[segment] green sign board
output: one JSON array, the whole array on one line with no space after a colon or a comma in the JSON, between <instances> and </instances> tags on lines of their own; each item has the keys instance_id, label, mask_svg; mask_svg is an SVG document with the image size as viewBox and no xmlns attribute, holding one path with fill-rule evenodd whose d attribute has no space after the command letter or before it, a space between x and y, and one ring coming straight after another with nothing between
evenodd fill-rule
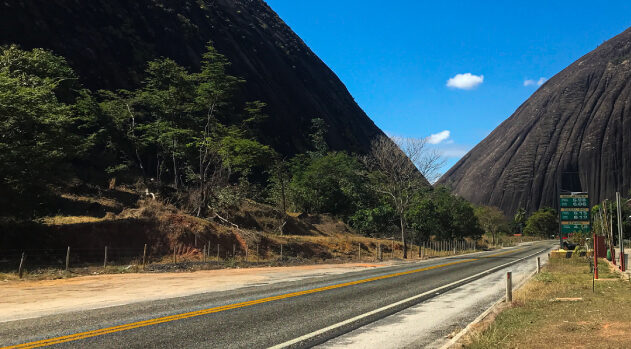
<instances>
[{"instance_id":1,"label":"green sign board","mask_svg":"<svg viewBox=\"0 0 631 349\"><path fill-rule=\"evenodd\" d=\"M575 193L573 194L566 194L560 195L560 215L559 215L561 230L561 237L565 236L572 233L591 233L590 216L590 205L588 193Z\"/></svg>"},{"instance_id":2,"label":"green sign board","mask_svg":"<svg viewBox=\"0 0 631 349\"><path fill-rule=\"evenodd\" d=\"M590 221L590 213L589 208L561 208L560 217L561 221Z\"/></svg>"},{"instance_id":3,"label":"green sign board","mask_svg":"<svg viewBox=\"0 0 631 349\"><path fill-rule=\"evenodd\" d=\"M580 233L590 233L591 231L591 227L589 222L580 222L576 221L578 222L562 222L561 227L561 234Z\"/></svg>"},{"instance_id":4,"label":"green sign board","mask_svg":"<svg viewBox=\"0 0 631 349\"><path fill-rule=\"evenodd\" d=\"M589 198L587 194L580 194L560 195L560 208L590 208L589 202Z\"/></svg>"}]
</instances>

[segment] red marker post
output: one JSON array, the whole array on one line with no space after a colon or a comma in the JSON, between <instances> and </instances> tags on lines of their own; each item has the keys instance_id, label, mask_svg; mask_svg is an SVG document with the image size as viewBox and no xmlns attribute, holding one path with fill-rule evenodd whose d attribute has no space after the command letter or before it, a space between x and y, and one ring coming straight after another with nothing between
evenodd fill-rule
<instances>
[{"instance_id":1,"label":"red marker post","mask_svg":"<svg viewBox=\"0 0 631 349\"><path fill-rule=\"evenodd\" d=\"M597 263L598 255L598 247L597 238L596 234L593 235L594 253L594 278L597 279L598 279L598 261Z\"/></svg>"}]
</instances>

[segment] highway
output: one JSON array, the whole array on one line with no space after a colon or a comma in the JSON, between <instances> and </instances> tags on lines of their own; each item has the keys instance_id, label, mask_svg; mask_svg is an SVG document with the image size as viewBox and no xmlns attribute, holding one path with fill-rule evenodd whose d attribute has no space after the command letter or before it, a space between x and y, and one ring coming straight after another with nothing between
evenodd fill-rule
<instances>
[{"instance_id":1,"label":"highway","mask_svg":"<svg viewBox=\"0 0 631 349\"><path fill-rule=\"evenodd\" d=\"M319 344L469 282L516 263L530 263L534 256L551 248L554 242L538 242L517 247L447 258L434 259L331 276L314 277L304 280L249 287L225 292L215 292L155 301L0 323L0 346L11 348L36 348L50 345L65 348L223 348L309 347Z\"/></svg>"}]
</instances>

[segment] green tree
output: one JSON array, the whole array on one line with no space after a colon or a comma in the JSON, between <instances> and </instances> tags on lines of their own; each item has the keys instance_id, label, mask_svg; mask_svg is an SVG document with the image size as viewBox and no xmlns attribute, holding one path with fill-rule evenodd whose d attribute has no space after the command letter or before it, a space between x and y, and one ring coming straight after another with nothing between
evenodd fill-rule
<instances>
[{"instance_id":1,"label":"green tree","mask_svg":"<svg viewBox=\"0 0 631 349\"><path fill-rule=\"evenodd\" d=\"M329 213L343 217L347 217L352 214L360 207L360 203L366 194L365 180L362 174L362 167L357 159L343 152L332 152L320 157L297 157L292 160L292 178L290 184L293 202L299 210L312 213Z\"/></svg>"},{"instance_id":2,"label":"green tree","mask_svg":"<svg viewBox=\"0 0 631 349\"><path fill-rule=\"evenodd\" d=\"M383 203L369 208L363 208L358 210L348 218L349 225L364 235L377 237L382 236L394 236L398 230L398 219L396 215L396 211L387 203Z\"/></svg>"},{"instance_id":3,"label":"green tree","mask_svg":"<svg viewBox=\"0 0 631 349\"><path fill-rule=\"evenodd\" d=\"M414 233L414 237L417 242L421 242L428 241L432 235L436 238L441 240L452 239L462 239L466 237L478 238L482 233L478 220L470 203L460 197L455 196L445 187L441 186L420 191L415 196L410 207L406 213L406 220Z\"/></svg>"},{"instance_id":4,"label":"green tree","mask_svg":"<svg viewBox=\"0 0 631 349\"><path fill-rule=\"evenodd\" d=\"M223 160L223 166L229 169L231 173L235 173L240 176L247 176L256 166L266 166L270 164L270 160L275 154L273 150L268 146L260 144L258 141L240 136L239 131L235 134L228 134L221 138L219 149L219 153Z\"/></svg>"},{"instance_id":5,"label":"green tree","mask_svg":"<svg viewBox=\"0 0 631 349\"><path fill-rule=\"evenodd\" d=\"M558 234L559 225L557 211L551 208L545 207L540 209L535 212L527 219L526 224L524 231L525 234L538 236L549 237L553 235Z\"/></svg>"},{"instance_id":6,"label":"green tree","mask_svg":"<svg viewBox=\"0 0 631 349\"><path fill-rule=\"evenodd\" d=\"M126 135L124 150L135 160L144 178L151 176L162 182L165 172L169 175L176 189L182 180L180 170L184 166L186 149L186 145L190 143L194 134L195 115L193 113L196 81L185 69L170 59L160 59L148 63L141 89L133 91L121 91L115 93L101 92L105 99L101 107L112 119L115 126L120 133Z\"/></svg>"},{"instance_id":7,"label":"green tree","mask_svg":"<svg viewBox=\"0 0 631 349\"><path fill-rule=\"evenodd\" d=\"M513 220L518 224L520 224L525 225L527 218L527 213L525 209L523 208L519 208L515 214Z\"/></svg>"},{"instance_id":8,"label":"green tree","mask_svg":"<svg viewBox=\"0 0 631 349\"><path fill-rule=\"evenodd\" d=\"M235 107L240 104L235 101L235 94L239 85L245 81L226 73L230 62L209 43L206 52L202 58L202 67L200 73L194 76L197 83L195 98L196 111L199 115L194 142L189 145L196 151L189 167L197 187L197 196L193 201L198 215L202 215L205 211L218 188L235 176L237 180L243 183L255 167L268 167L275 153L272 149L258 142L255 138L254 130L266 117L262 110L266 104L259 101L247 102L243 108Z\"/></svg>"},{"instance_id":9,"label":"green tree","mask_svg":"<svg viewBox=\"0 0 631 349\"><path fill-rule=\"evenodd\" d=\"M248 183L248 178L254 169L267 167L274 155L273 149L255 140L255 129L265 118L263 111L265 104L257 101L244 103L238 102L235 97L238 85L244 81L226 73L229 61L209 44L203 56L200 73L190 73L171 59L161 59L149 62L141 87L135 91L102 92L104 100L100 107L109 115L118 134L123 135L120 148L126 163L113 169L127 168L128 159L134 159L144 178L155 177L159 183L166 183L170 179L173 188L177 190L184 188L189 193L188 206L199 215L204 215L212 202L219 202L218 191L231 183ZM221 197L230 197L223 188Z\"/></svg>"},{"instance_id":10,"label":"green tree","mask_svg":"<svg viewBox=\"0 0 631 349\"><path fill-rule=\"evenodd\" d=\"M422 193L415 198L412 205L406 213L406 219L410 227L414 233L414 240L418 243L422 243L430 240L431 235L445 236L450 227L444 227L441 223L449 222L449 218L441 217L441 214L449 214L448 210L440 210L438 206L439 203L432 198L431 193Z\"/></svg>"},{"instance_id":11,"label":"green tree","mask_svg":"<svg viewBox=\"0 0 631 349\"><path fill-rule=\"evenodd\" d=\"M324 120L320 118L315 118L311 120L311 130L310 137L314 151L310 153L313 156L323 156L329 151L328 145L326 141L326 137L328 130L328 126Z\"/></svg>"},{"instance_id":12,"label":"green tree","mask_svg":"<svg viewBox=\"0 0 631 349\"><path fill-rule=\"evenodd\" d=\"M479 238L483 232L477 217L471 204L463 198L453 195L448 188L440 186L434 189L432 193L432 197L437 208L437 216L440 224L436 235L441 239L460 239L466 237Z\"/></svg>"},{"instance_id":13,"label":"green tree","mask_svg":"<svg viewBox=\"0 0 631 349\"><path fill-rule=\"evenodd\" d=\"M465 237L470 237L476 239L480 238L483 233L483 231L475 214L473 206L467 201L461 197L454 196L452 195L453 200L452 213L453 218L454 238L461 239Z\"/></svg>"},{"instance_id":14,"label":"green tree","mask_svg":"<svg viewBox=\"0 0 631 349\"><path fill-rule=\"evenodd\" d=\"M503 230L507 229L507 222L506 218L503 213L499 208L491 206L479 206L475 208L475 214L479 221L482 229L488 234L490 234L492 238L492 244L495 244L497 240L497 235Z\"/></svg>"},{"instance_id":15,"label":"green tree","mask_svg":"<svg viewBox=\"0 0 631 349\"><path fill-rule=\"evenodd\" d=\"M6 208L11 203L14 208L20 203L24 204L23 208L32 208L32 204L40 197L46 194L48 185L58 183L59 174L69 172L70 162L81 157L92 146L93 136L91 132L95 122L94 116L87 112L92 104L90 94L79 86L75 74L63 58L41 49L26 51L14 46L2 46L0 50L0 161L0 204Z\"/></svg>"}]
</instances>

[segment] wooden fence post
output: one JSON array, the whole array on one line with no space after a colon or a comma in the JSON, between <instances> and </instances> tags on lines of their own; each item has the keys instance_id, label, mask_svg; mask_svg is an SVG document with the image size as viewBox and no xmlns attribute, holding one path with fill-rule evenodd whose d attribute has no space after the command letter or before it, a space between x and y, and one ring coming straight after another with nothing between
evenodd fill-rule
<instances>
[{"instance_id":1,"label":"wooden fence post","mask_svg":"<svg viewBox=\"0 0 631 349\"><path fill-rule=\"evenodd\" d=\"M22 252L22 253L18 270L18 274L20 279L23 277L23 270L25 258L25 252Z\"/></svg>"},{"instance_id":2,"label":"wooden fence post","mask_svg":"<svg viewBox=\"0 0 631 349\"><path fill-rule=\"evenodd\" d=\"M512 301L512 272L507 272L506 275L506 301L507 303L511 303Z\"/></svg>"},{"instance_id":3,"label":"wooden fence post","mask_svg":"<svg viewBox=\"0 0 631 349\"><path fill-rule=\"evenodd\" d=\"M146 263L147 244L144 244L143 252L142 265L143 270L145 269Z\"/></svg>"},{"instance_id":4,"label":"wooden fence post","mask_svg":"<svg viewBox=\"0 0 631 349\"><path fill-rule=\"evenodd\" d=\"M105 246L104 251L104 262L103 267L106 268L108 256L107 252L108 250L107 246Z\"/></svg>"},{"instance_id":5,"label":"wooden fence post","mask_svg":"<svg viewBox=\"0 0 631 349\"><path fill-rule=\"evenodd\" d=\"M70 251L70 246L68 246L67 249L67 251L65 263L65 270L68 271L69 267Z\"/></svg>"}]
</instances>

